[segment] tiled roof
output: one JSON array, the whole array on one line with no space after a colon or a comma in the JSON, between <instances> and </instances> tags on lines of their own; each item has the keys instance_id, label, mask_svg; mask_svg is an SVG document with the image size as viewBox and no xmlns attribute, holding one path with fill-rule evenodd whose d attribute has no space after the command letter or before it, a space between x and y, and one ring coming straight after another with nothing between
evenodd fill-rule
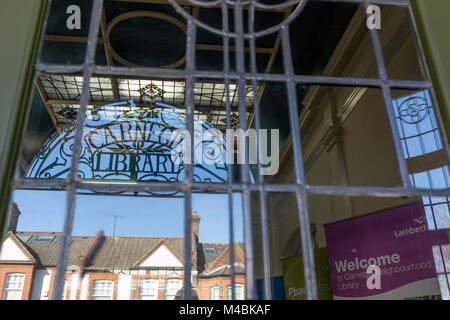
<instances>
[{"instance_id":1,"label":"tiled roof","mask_svg":"<svg viewBox=\"0 0 450 320\"><path fill-rule=\"evenodd\" d=\"M88 264L86 266L85 270L105 270L130 269L135 267L135 264L159 244L163 239L182 259L184 256L184 238L119 237L103 236L101 240ZM56 266L58 257L59 243L62 233L38 232L16 232L15 234L41 265L46 266ZM211 265L224 251L229 245L225 243L199 243L197 248L198 254L198 270L201 274L205 269L205 265ZM79 258L89 245L94 237L82 236L73 236L70 245L68 267L72 265L79 265ZM35 242L36 238L40 236L55 236L50 242ZM237 244L240 248L243 244Z\"/></svg>"},{"instance_id":2,"label":"tiled roof","mask_svg":"<svg viewBox=\"0 0 450 320\"><path fill-rule=\"evenodd\" d=\"M104 241L102 242L90 264L86 269L96 269L100 268L109 269L121 269L130 268L145 255L163 240L174 249L177 254L182 258L184 255L184 240L181 238L150 238L128 237L105 237Z\"/></svg>"},{"instance_id":3,"label":"tiled roof","mask_svg":"<svg viewBox=\"0 0 450 320\"><path fill-rule=\"evenodd\" d=\"M59 241L62 233L38 232L17 232L16 236L22 235L26 235L31 236L26 242L21 241L31 250L38 259L41 265L46 266L56 266L58 257ZM70 251L68 263L68 266L73 265L78 265L78 261L79 257L85 248L89 243L91 237L85 237L73 236L70 245ZM39 236L56 236L53 240L49 242L35 242L35 239Z\"/></svg>"},{"instance_id":4,"label":"tiled roof","mask_svg":"<svg viewBox=\"0 0 450 320\"><path fill-rule=\"evenodd\" d=\"M205 263L209 264L213 262L229 245L230 244L218 243L202 243L203 252L205 257ZM215 249L215 253L213 254L211 253L207 253L210 252L206 249Z\"/></svg>"}]
</instances>

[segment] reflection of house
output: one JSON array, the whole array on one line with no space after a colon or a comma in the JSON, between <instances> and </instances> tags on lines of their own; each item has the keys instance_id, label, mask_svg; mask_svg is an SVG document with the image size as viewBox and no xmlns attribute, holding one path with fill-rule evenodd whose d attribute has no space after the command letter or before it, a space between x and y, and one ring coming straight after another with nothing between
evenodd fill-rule
<instances>
[{"instance_id":1,"label":"reflection of house","mask_svg":"<svg viewBox=\"0 0 450 320\"><path fill-rule=\"evenodd\" d=\"M68 300L103 299L119 299L123 300L136 299L150 300L163 299L175 299L180 297L183 283L183 268L184 242L181 238L105 237L101 229L95 237L73 236L71 241L63 298ZM2 291L2 299L51 299L56 271L60 233L38 232L15 232L16 221L20 213L14 203L9 232L5 235L0 254L0 287ZM230 244L198 243L198 237L200 217L194 212L193 219L193 258L192 281L196 296L200 299L230 299L231 292L230 263ZM244 259L243 249L240 244L235 244L236 265L235 269L236 299L243 299L245 282L243 265Z\"/></svg>"}]
</instances>

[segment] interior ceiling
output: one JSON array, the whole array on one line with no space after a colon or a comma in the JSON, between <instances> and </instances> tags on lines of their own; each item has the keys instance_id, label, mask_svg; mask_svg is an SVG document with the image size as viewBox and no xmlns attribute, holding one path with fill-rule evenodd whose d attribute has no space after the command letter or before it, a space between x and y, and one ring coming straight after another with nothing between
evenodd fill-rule
<instances>
[{"instance_id":1,"label":"interior ceiling","mask_svg":"<svg viewBox=\"0 0 450 320\"><path fill-rule=\"evenodd\" d=\"M175 107L174 111L184 115L185 81L179 81L144 79L111 78L103 77L91 77L89 89L89 101L88 111L94 106L104 105L115 102L133 100L137 108L148 108L153 102L160 102ZM57 125L66 124L71 124L74 119L75 112L69 116L63 111L68 109L76 111L80 108L78 103L81 93L83 80L82 76L64 75L43 75L39 79L41 89L45 94L50 110L54 115L54 120ZM226 129L226 115L225 108L226 100L225 87L224 83L203 82L197 81L194 86L194 93L195 113L203 119L214 125L217 129L222 130ZM163 97L153 100L140 94L139 90L149 84L164 90ZM230 84L229 89L230 96L229 100L232 110L237 110L238 96L236 84ZM253 104L253 93L252 86L248 85L245 88L245 101L250 111ZM116 97L113 88L113 82L117 84ZM247 112L248 119L252 112Z\"/></svg>"},{"instance_id":2,"label":"interior ceiling","mask_svg":"<svg viewBox=\"0 0 450 320\"><path fill-rule=\"evenodd\" d=\"M155 0L105 0L96 56L96 63L100 65L161 67L183 69L185 64L186 36L186 22L167 1ZM357 7L353 4L316 2L309 3L301 15L291 23L291 35L295 72L299 74L320 74L324 68ZM42 63L79 64L83 62L90 20L91 0L59 0L52 3L41 55ZM76 100L81 96L82 75L60 75L42 75L36 82L40 95L35 95L32 108L45 108L47 115L39 117L40 123L32 124L28 133L38 134L42 144L58 127L71 122L59 112L66 107L76 110L79 106ZM175 106L183 114L184 96L184 81L162 81L158 79L132 79L112 77L92 77L90 87L90 106L106 104L131 99L139 102L139 88L153 83L165 91L163 102ZM272 107L284 103L284 83L267 83L259 85L258 96L262 113L262 125L266 128L281 128L282 141L287 136L289 127L287 109ZM195 91L196 111L220 130L225 127L224 83L198 80ZM198 28L196 52L196 69L219 71L223 69L222 38ZM256 58L258 73L283 73L283 68L279 45L279 34L274 34L256 40ZM282 21L294 7L279 12L256 11L255 16L255 30L265 29ZM220 29L222 23L220 10L216 8L206 9L186 5L185 9L205 23ZM66 26L67 14L65 9L74 3L81 8L81 30L69 30ZM246 90L247 118L251 123L254 92L247 85ZM29 162L41 147L34 142L24 148L25 158ZM234 111L238 105L236 89L233 83L230 89L230 101ZM234 70L234 49L231 41L230 66ZM250 70L247 46L246 51L246 70ZM229 13L231 30L233 25L231 8ZM299 99L304 95L304 90L299 90ZM248 14L244 10L244 26ZM35 116L39 111L32 110ZM149 102L144 99L140 103Z\"/></svg>"}]
</instances>

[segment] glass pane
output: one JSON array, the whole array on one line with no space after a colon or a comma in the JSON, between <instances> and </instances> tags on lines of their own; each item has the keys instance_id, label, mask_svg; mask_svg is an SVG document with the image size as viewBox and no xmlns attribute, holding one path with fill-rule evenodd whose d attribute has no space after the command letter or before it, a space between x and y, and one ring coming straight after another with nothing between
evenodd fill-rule
<instances>
[{"instance_id":1,"label":"glass pane","mask_svg":"<svg viewBox=\"0 0 450 320\"><path fill-rule=\"evenodd\" d=\"M417 49L411 23L407 8L401 7L380 5L382 19L380 33L380 40L382 44L387 73L390 79L403 80L425 80L424 75Z\"/></svg>"},{"instance_id":2,"label":"glass pane","mask_svg":"<svg viewBox=\"0 0 450 320\"><path fill-rule=\"evenodd\" d=\"M28 119L24 134L18 168L18 176L22 178L43 179L62 179L67 177L71 163L73 139L74 137L74 121L76 118L76 113L71 105L61 105L57 108L52 104L66 96L71 96L72 99L79 99L80 92L71 88L76 85L81 87L83 82L82 77L76 76L64 77L66 76L55 76L52 78L46 76L42 76L36 79L31 102L30 112L27 116Z\"/></svg>"},{"instance_id":3,"label":"glass pane","mask_svg":"<svg viewBox=\"0 0 450 320\"><path fill-rule=\"evenodd\" d=\"M447 157L442 138L442 133L438 121L436 113L436 107L433 101L429 90L392 90L393 106L400 139L404 146L403 151L403 155L407 162L410 175L410 180L413 186L420 188L445 189L450 187L450 180ZM444 197L440 202L449 202Z\"/></svg>"},{"instance_id":4,"label":"glass pane","mask_svg":"<svg viewBox=\"0 0 450 320\"><path fill-rule=\"evenodd\" d=\"M186 38L187 26L185 21L168 2L147 3L139 2L128 2L105 0L103 4L100 32L101 40L97 46L96 63L100 65L135 67L174 68L181 69L185 64Z\"/></svg>"},{"instance_id":5,"label":"glass pane","mask_svg":"<svg viewBox=\"0 0 450 320\"><path fill-rule=\"evenodd\" d=\"M252 27L250 6L243 4L243 39L229 38L229 77L224 72L224 38L198 25L194 39L195 71L199 71L189 93L186 72L187 25L185 17L189 15L220 31L225 18L233 35L238 31L230 0L223 12L220 7L199 8L188 1L179 12L165 1L104 1L101 14L94 69L90 80L78 173L83 189L77 189L74 224L64 277L63 300L174 300L183 299L185 255L184 203L186 158L188 141L194 144L192 203L192 234L191 281L193 299L244 300L248 291L262 298L268 279L273 299L304 299L306 295L299 220L298 195L292 193L256 191L244 190L258 184L270 184L270 191L277 191L280 184L295 184L297 164L302 160L307 185L396 187L402 185L387 111L393 111L402 149L413 188L449 189L448 159L430 90L391 90L393 110L386 110L382 91L377 87L379 74L363 6L347 1L308 1L300 14L289 23L292 70L285 70L291 61L284 61L279 31L255 39L255 57L250 56L250 28L260 32L287 20L295 5L272 11L257 7ZM450 208L448 196L370 198L372 197L308 196L311 237L320 299L355 298L450 299L449 251ZM19 187L31 190L16 190L0 255L2 265L16 263L27 270L39 262L31 278L25 270L0 271L0 279L6 279L2 299L51 299L67 203L62 186L70 172L76 121L83 85L81 73L40 73L36 80L27 124L18 166ZM86 53L92 0L52 1L39 62L64 65L82 64ZM381 48L389 79L423 81L424 76L406 9L381 5ZM286 75L295 75L299 119L290 118ZM291 122L298 121L303 159L299 159L293 150ZM194 137L186 136L187 104L191 93L194 105ZM381 266L381 284L364 282L368 265ZM249 144L241 149L235 135L243 120L250 129L244 133ZM260 107L261 132L256 132L255 105ZM239 161L248 149L250 172ZM258 173L257 152L262 152L262 179ZM254 260L253 274L248 274L248 260ZM256 288L245 278L247 274L256 279ZM313 85L308 83L323 83L324 77L330 77L330 84ZM227 132L227 117L234 132ZM239 88L242 71L246 81ZM244 52L237 52L242 39Z\"/></svg>"},{"instance_id":6,"label":"glass pane","mask_svg":"<svg viewBox=\"0 0 450 320\"><path fill-rule=\"evenodd\" d=\"M78 190L75 217L66 277L70 282L69 300L153 300L172 299L181 294L180 290L183 286L184 262L184 202L183 195L171 193L170 197L158 194L140 192L134 193L117 191L108 193L91 190Z\"/></svg>"},{"instance_id":7,"label":"glass pane","mask_svg":"<svg viewBox=\"0 0 450 320\"><path fill-rule=\"evenodd\" d=\"M299 120L305 173L307 183L317 185L369 186L394 187L402 184L391 130L381 90L376 88L358 87L324 86L300 86L302 103ZM281 169L285 167L284 163L293 162L292 157L286 157L280 164ZM291 142L284 147L290 153L293 147Z\"/></svg>"},{"instance_id":8,"label":"glass pane","mask_svg":"<svg viewBox=\"0 0 450 320\"><path fill-rule=\"evenodd\" d=\"M302 12L290 25L290 32L293 61L295 74L308 75L334 76L360 78L378 78L378 73L375 58L369 33L366 24L366 17L363 7L357 4L321 1L314 1L307 4ZM281 51L277 58L281 60ZM282 66L277 73L282 73ZM278 66L275 59L274 67Z\"/></svg>"},{"instance_id":9,"label":"glass pane","mask_svg":"<svg viewBox=\"0 0 450 320\"><path fill-rule=\"evenodd\" d=\"M243 226L242 199L240 194L232 194L232 210L233 236L234 246L231 246L230 239L230 224L229 199L227 194L193 194L193 207L196 211L195 218L193 221L193 232L195 235L197 251L196 255L197 263L196 271L197 275L194 284L197 291L199 300L220 300L231 299L226 294L226 288L232 283L232 274L231 267L234 267L234 282L245 283L245 264L244 257L245 253L243 245Z\"/></svg>"},{"instance_id":10,"label":"glass pane","mask_svg":"<svg viewBox=\"0 0 450 320\"><path fill-rule=\"evenodd\" d=\"M66 192L48 189L46 190L15 190L12 195L13 201L10 208L2 240L0 252L0 277L7 280L2 290L4 300L48 300L52 298L53 284L56 273L55 267L57 263L60 240L62 233L65 216L66 198Z\"/></svg>"},{"instance_id":11,"label":"glass pane","mask_svg":"<svg viewBox=\"0 0 450 320\"><path fill-rule=\"evenodd\" d=\"M51 6L47 22L47 27L45 31L40 58L43 63L60 64L80 64L84 61L89 30L92 5L93 1L87 0L62 0L51 2Z\"/></svg>"}]
</instances>

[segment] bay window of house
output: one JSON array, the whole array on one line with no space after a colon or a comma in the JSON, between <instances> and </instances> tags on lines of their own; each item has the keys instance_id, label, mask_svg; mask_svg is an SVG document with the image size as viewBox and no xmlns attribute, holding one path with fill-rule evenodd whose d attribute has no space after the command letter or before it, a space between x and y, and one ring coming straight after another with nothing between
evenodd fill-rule
<instances>
[{"instance_id":1,"label":"bay window of house","mask_svg":"<svg viewBox=\"0 0 450 320\"><path fill-rule=\"evenodd\" d=\"M220 290L218 286L213 286L215 287L211 287L211 300L220 300Z\"/></svg>"},{"instance_id":2,"label":"bay window of house","mask_svg":"<svg viewBox=\"0 0 450 320\"><path fill-rule=\"evenodd\" d=\"M141 279L139 283L139 299L142 300L157 300L158 298L158 280L154 279Z\"/></svg>"},{"instance_id":3,"label":"bay window of house","mask_svg":"<svg viewBox=\"0 0 450 320\"><path fill-rule=\"evenodd\" d=\"M22 298L23 290L24 286L25 276L24 274L16 273L11 273L6 275L5 283L4 288L2 300L21 300Z\"/></svg>"},{"instance_id":4,"label":"bay window of house","mask_svg":"<svg viewBox=\"0 0 450 320\"><path fill-rule=\"evenodd\" d=\"M235 300L243 300L244 298L244 286L241 284L235 284L234 289L235 296ZM232 298L232 291L231 286L227 286L226 291L226 296L227 300L231 300Z\"/></svg>"},{"instance_id":5,"label":"bay window of house","mask_svg":"<svg viewBox=\"0 0 450 320\"><path fill-rule=\"evenodd\" d=\"M447 132L442 129L445 101L434 87L423 52L409 1L365 0L280 1L275 5L264 5L257 1L223 2L203 6L193 1L170 1L52 0L43 32L36 65L28 73L36 75L25 96L30 97L30 106L21 111L20 129L26 123L17 161L5 238L0 255L0 272L13 261L36 266L31 299L40 299L43 277L55 277L52 299L67 299L67 292L77 299L158 299L158 280L164 288L164 299L193 298L217 300L223 298L222 287L227 299L398 299L450 299L449 271L450 185ZM400 259L391 251L384 268L393 274L381 279L393 287L369 293L356 281L340 281L340 261L359 262L386 256L388 249L405 250ZM16 273L6 276L3 299L23 296L24 275ZM67 29L67 7L76 3L82 11L81 29ZM367 20L372 17L368 2L379 7L381 29L368 28ZM243 149L228 131L239 129L247 132Z\"/></svg>"},{"instance_id":6,"label":"bay window of house","mask_svg":"<svg viewBox=\"0 0 450 320\"><path fill-rule=\"evenodd\" d=\"M113 299L114 287L114 281L110 280L94 280L92 284L92 290L91 299L94 300L111 300Z\"/></svg>"},{"instance_id":7,"label":"bay window of house","mask_svg":"<svg viewBox=\"0 0 450 320\"><path fill-rule=\"evenodd\" d=\"M182 287L182 280L178 279L167 279L165 282L165 300L174 300L176 295Z\"/></svg>"}]
</instances>

